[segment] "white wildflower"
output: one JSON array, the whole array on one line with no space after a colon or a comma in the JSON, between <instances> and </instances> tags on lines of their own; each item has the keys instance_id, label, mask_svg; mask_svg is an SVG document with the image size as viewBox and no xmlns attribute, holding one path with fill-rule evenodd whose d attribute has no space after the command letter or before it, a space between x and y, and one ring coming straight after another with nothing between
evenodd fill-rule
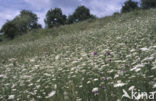
<instances>
[{"instance_id":1,"label":"white wildflower","mask_svg":"<svg viewBox=\"0 0 156 101\"><path fill-rule=\"evenodd\" d=\"M156 46L153 46L153 48L156 48Z\"/></svg>"},{"instance_id":2,"label":"white wildflower","mask_svg":"<svg viewBox=\"0 0 156 101\"><path fill-rule=\"evenodd\" d=\"M155 66L151 68L153 69L152 70L156 69L156 66Z\"/></svg>"},{"instance_id":3,"label":"white wildflower","mask_svg":"<svg viewBox=\"0 0 156 101\"><path fill-rule=\"evenodd\" d=\"M111 73L115 71L112 69L106 73Z\"/></svg>"},{"instance_id":4,"label":"white wildflower","mask_svg":"<svg viewBox=\"0 0 156 101\"><path fill-rule=\"evenodd\" d=\"M119 99L117 99L117 101L122 101Z\"/></svg>"},{"instance_id":5,"label":"white wildflower","mask_svg":"<svg viewBox=\"0 0 156 101\"><path fill-rule=\"evenodd\" d=\"M150 61L154 59L154 57L147 57L142 61Z\"/></svg>"},{"instance_id":6,"label":"white wildflower","mask_svg":"<svg viewBox=\"0 0 156 101\"><path fill-rule=\"evenodd\" d=\"M130 52L135 52L135 49L131 49L133 50L130 50Z\"/></svg>"},{"instance_id":7,"label":"white wildflower","mask_svg":"<svg viewBox=\"0 0 156 101\"><path fill-rule=\"evenodd\" d=\"M98 78L96 78L92 81L98 81Z\"/></svg>"},{"instance_id":8,"label":"white wildflower","mask_svg":"<svg viewBox=\"0 0 156 101\"><path fill-rule=\"evenodd\" d=\"M41 65L35 65L35 68L37 68Z\"/></svg>"},{"instance_id":9,"label":"white wildflower","mask_svg":"<svg viewBox=\"0 0 156 101\"><path fill-rule=\"evenodd\" d=\"M141 67L144 67L144 64L139 64L137 65L129 71L136 71L137 72L141 70Z\"/></svg>"},{"instance_id":10,"label":"white wildflower","mask_svg":"<svg viewBox=\"0 0 156 101\"><path fill-rule=\"evenodd\" d=\"M82 88L84 86L80 85L79 88Z\"/></svg>"},{"instance_id":11,"label":"white wildflower","mask_svg":"<svg viewBox=\"0 0 156 101\"><path fill-rule=\"evenodd\" d=\"M10 99L8 100L14 99L15 95L9 95L8 99Z\"/></svg>"},{"instance_id":12,"label":"white wildflower","mask_svg":"<svg viewBox=\"0 0 156 101\"><path fill-rule=\"evenodd\" d=\"M76 101L82 101L82 99L78 97L77 97Z\"/></svg>"},{"instance_id":13,"label":"white wildflower","mask_svg":"<svg viewBox=\"0 0 156 101\"><path fill-rule=\"evenodd\" d=\"M57 85L55 83L54 88L55 89L57 89Z\"/></svg>"},{"instance_id":14,"label":"white wildflower","mask_svg":"<svg viewBox=\"0 0 156 101\"><path fill-rule=\"evenodd\" d=\"M153 88L156 88L156 82L153 86Z\"/></svg>"},{"instance_id":15,"label":"white wildflower","mask_svg":"<svg viewBox=\"0 0 156 101\"><path fill-rule=\"evenodd\" d=\"M25 75L23 76L21 76L21 78L26 79L31 78L31 76Z\"/></svg>"},{"instance_id":16,"label":"white wildflower","mask_svg":"<svg viewBox=\"0 0 156 101\"><path fill-rule=\"evenodd\" d=\"M133 90L135 87L136 86L133 86L129 87L129 90Z\"/></svg>"},{"instance_id":17,"label":"white wildflower","mask_svg":"<svg viewBox=\"0 0 156 101\"><path fill-rule=\"evenodd\" d=\"M46 76L52 76L50 74L46 73L43 74Z\"/></svg>"},{"instance_id":18,"label":"white wildflower","mask_svg":"<svg viewBox=\"0 0 156 101\"><path fill-rule=\"evenodd\" d=\"M58 60L59 59L59 55L58 54L55 58L55 60Z\"/></svg>"},{"instance_id":19,"label":"white wildflower","mask_svg":"<svg viewBox=\"0 0 156 101\"><path fill-rule=\"evenodd\" d=\"M38 89L42 86L39 85L37 85L36 88Z\"/></svg>"},{"instance_id":20,"label":"white wildflower","mask_svg":"<svg viewBox=\"0 0 156 101\"><path fill-rule=\"evenodd\" d=\"M87 81L87 84L91 83L91 81Z\"/></svg>"},{"instance_id":21,"label":"white wildflower","mask_svg":"<svg viewBox=\"0 0 156 101\"><path fill-rule=\"evenodd\" d=\"M120 81L122 80L119 80L119 82L118 80L116 84L114 84L114 87L121 87L127 84Z\"/></svg>"},{"instance_id":22,"label":"white wildflower","mask_svg":"<svg viewBox=\"0 0 156 101\"><path fill-rule=\"evenodd\" d=\"M98 87L96 87L92 89L92 92L96 94L97 94L99 90Z\"/></svg>"},{"instance_id":23,"label":"white wildflower","mask_svg":"<svg viewBox=\"0 0 156 101\"><path fill-rule=\"evenodd\" d=\"M114 77L114 79L119 77L119 75L117 73Z\"/></svg>"},{"instance_id":24,"label":"white wildflower","mask_svg":"<svg viewBox=\"0 0 156 101\"><path fill-rule=\"evenodd\" d=\"M10 62L16 61L16 59L14 58L9 59Z\"/></svg>"},{"instance_id":25,"label":"white wildflower","mask_svg":"<svg viewBox=\"0 0 156 101\"><path fill-rule=\"evenodd\" d=\"M56 91L51 91L53 92L50 92L48 96L45 98L49 98L55 95Z\"/></svg>"},{"instance_id":26,"label":"white wildflower","mask_svg":"<svg viewBox=\"0 0 156 101\"><path fill-rule=\"evenodd\" d=\"M5 75L0 75L0 78L3 78L4 76Z\"/></svg>"},{"instance_id":27,"label":"white wildflower","mask_svg":"<svg viewBox=\"0 0 156 101\"><path fill-rule=\"evenodd\" d=\"M30 59L30 62L35 62L35 59Z\"/></svg>"},{"instance_id":28,"label":"white wildflower","mask_svg":"<svg viewBox=\"0 0 156 101\"><path fill-rule=\"evenodd\" d=\"M140 48L141 51L149 51L149 49L145 47L144 48Z\"/></svg>"},{"instance_id":29,"label":"white wildflower","mask_svg":"<svg viewBox=\"0 0 156 101\"><path fill-rule=\"evenodd\" d=\"M113 85L115 86L113 87L121 87L125 85L125 83L118 83Z\"/></svg>"}]
</instances>

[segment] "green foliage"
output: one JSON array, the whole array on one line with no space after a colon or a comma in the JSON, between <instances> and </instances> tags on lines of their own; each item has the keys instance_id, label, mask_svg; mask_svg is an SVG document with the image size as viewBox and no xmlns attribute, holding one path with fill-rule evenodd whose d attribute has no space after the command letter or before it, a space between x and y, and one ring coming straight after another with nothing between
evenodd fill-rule
<instances>
[{"instance_id":1,"label":"green foliage","mask_svg":"<svg viewBox=\"0 0 156 101\"><path fill-rule=\"evenodd\" d=\"M100 19L95 19L89 23L90 19L76 24L62 26L60 27L55 27L51 29L41 29L29 34L26 34L20 37L5 43L0 43L0 87L1 101L11 100L14 101L31 101L32 99L36 101L117 101L115 100L124 101L135 101L135 99L130 99L122 98L124 88L131 96L131 92L127 89L134 87L135 92L147 92L156 91L155 84L156 71L155 67L156 63L155 46L155 37L150 36L153 32L150 28L153 23L153 29L155 25L156 9L152 9L150 10L142 10L136 15L132 12L116 17L111 16ZM60 34L54 38L52 33L58 33ZM98 88L98 92L92 92L94 88ZM49 97L53 91L56 91L53 96ZM14 99L9 99L9 95L14 96ZM151 100L142 99L139 101L149 101ZM35 37L41 36L40 39ZM84 31L80 29L84 27ZM10 91L12 87L13 91Z\"/></svg>"},{"instance_id":2,"label":"green foliage","mask_svg":"<svg viewBox=\"0 0 156 101\"><path fill-rule=\"evenodd\" d=\"M81 21L83 21L90 18L94 18L96 17L90 14L90 10L84 6L79 6L72 15L69 16L68 21L69 24L74 23Z\"/></svg>"},{"instance_id":3,"label":"green foliage","mask_svg":"<svg viewBox=\"0 0 156 101\"><path fill-rule=\"evenodd\" d=\"M18 30L14 23L11 21L7 21L2 27L1 32L4 32L4 34L7 38L11 38L12 39L18 34Z\"/></svg>"},{"instance_id":4,"label":"green foliage","mask_svg":"<svg viewBox=\"0 0 156 101\"><path fill-rule=\"evenodd\" d=\"M2 35L0 35L0 42L4 41L3 40Z\"/></svg>"},{"instance_id":5,"label":"green foliage","mask_svg":"<svg viewBox=\"0 0 156 101\"><path fill-rule=\"evenodd\" d=\"M121 14L119 12L115 12L114 14L113 12L113 16L119 16Z\"/></svg>"},{"instance_id":6,"label":"green foliage","mask_svg":"<svg viewBox=\"0 0 156 101\"><path fill-rule=\"evenodd\" d=\"M70 24L77 22L73 20L75 20L75 17L72 15L71 14L68 18L67 23Z\"/></svg>"},{"instance_id":7,"label":"green foliage","mask_svg":"<svg viewBox=\"0 0 156 101\"><path fill-rule=\"evenodd\" d=\"M31 11L24 10L20 12L22 13L20 14L21 18L27 18L27 24L26 22L28 30L37 29L43 27L41 25L37 23L38 19L37 15L31 12Z\"/></svg>"},{"instance_id":8,"label":"green foliage","mask_svg":"<svg viewBox=\"0 0 156 101\"><path fill-rule=\"evenodd\" d=\"M56 26L64 25L66 22L66 15L63 15L62 10L59 8L54 8L56 9L52 9L47 12L45 22L47 27L50 28Z\"/></svg>"},{"instance_id":9,"label":"green foliage","mask_svg":"<svg viewBox=\"0 0 156 101\"><path fill-rule=\"evenodd\" d=\"M139 8L138 5L138 3L134 1L130 0L129 0L125 2L121 10L122 13L126 13L137 9Z\"/></svg>"},{"instance_id":10,"label":"green foliage","mask_svg":"<svg viewBox=\"0 0 156 101\"><path fill-rule=\"evenodd\" d=\"M37 23L38 19L37 15L31 12L32 11L22 10L19 16L15 17L13 21L17 27L20 33L24 33L31 30L41 28L41 25Z\"/></svg>"},{"instance_id":11,"label":"green foliage","mask_svg":"<svg viewBox=\"0 0 156 101\"><path fill-rule=\"evenodd\" d=\"M10 37L8 38L13 38L17 35L20 35L27 32L28 31L35 29L41 28L41 25L37 23L38 19L37 15L33 13L30 11L26 10L22 10L19 16L17 16L11 21L7 21L7 23L5 23L2 27L1 32L3 32L5 36Z\"/></svg>"},{"instance_id":12,"label":"green foliage","mask_svg":"<svg viewBox=\"0 0 156 101\"><path fill-rule=\"evenodd\" d=\"M156 8L156 0L141 0L141 7L144 9L152 8Z\"/></svg>"}]
</instances>

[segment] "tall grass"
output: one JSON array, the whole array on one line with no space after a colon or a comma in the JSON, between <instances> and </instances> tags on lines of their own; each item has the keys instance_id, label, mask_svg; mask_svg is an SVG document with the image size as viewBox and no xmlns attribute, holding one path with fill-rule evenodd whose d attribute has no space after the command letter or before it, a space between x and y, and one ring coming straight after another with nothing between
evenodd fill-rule
<instances>
[{"instance_id":1,"label":"tall grass","mask_svg":"<svg viewBox=\"0 0 156 101\"><path fill-rule=\"evenodd\" d=\"M155 26L156 10L152 9L147 11L137 11L118 16L113 16L100 19L90 20L72 25L67 25L57 28L33 31L25 35L8 42L2 42L0 45L0 100L3 101L11 100L16 101L134 101L134 99L122 98L124 88L129 94L131 93L128 89L133 87L136 91L145 92L151 92L156 90L156 49ZM145 98L140 101L151 101Z\"/></svg>"}]
</instances>

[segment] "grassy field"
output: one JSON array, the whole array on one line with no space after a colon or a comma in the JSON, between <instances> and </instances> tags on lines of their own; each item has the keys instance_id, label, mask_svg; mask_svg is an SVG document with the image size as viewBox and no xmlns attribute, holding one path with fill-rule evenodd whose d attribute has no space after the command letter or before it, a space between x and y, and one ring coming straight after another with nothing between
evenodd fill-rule
<instances>
[{"instance_id":1,"label":"grassy field","mask_svg":"<svg viewBox=\"0 0 156 101\"><path fill-rule=\"evenodd\" d=\"M142 92L151 92L156 91L156 9L150 9L152 10L130 12L126 14L85 21L76 24L63 26L56 28L33 31L10 41L4 41L0 43L0 101L135 101L135 99L130 99L123 97L123 90L127 91L130 95L132 87L135 91ZM150 101L152 100L144 98L139 101Z\"/></svg>"}]
</instances>

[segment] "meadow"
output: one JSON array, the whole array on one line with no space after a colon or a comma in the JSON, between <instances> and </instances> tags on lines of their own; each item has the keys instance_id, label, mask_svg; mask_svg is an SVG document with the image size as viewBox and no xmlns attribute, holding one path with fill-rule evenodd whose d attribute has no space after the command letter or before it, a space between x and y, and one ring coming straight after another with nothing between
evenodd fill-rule
<instances>
[{"instance_id":1,"label":"meadow","mask_svg":"<svg viewBox=\"0 0 156 101\"><path fill-rule=\"evenodd\" d=\"M0 101L134 101L140 98L138 93L137 99L130 99L122 96L123 94L123 90L125 90L130 94L131 89L141 92L151 92L156 91L156 9L144 10L146 11L141 10L132 12L126 14L118 15L97 19L89 20L75 24L67 25L56 28L48 29L43 29L30 32L13 40L0 42ZM152 101L145 97L139 101Z\"/></svg>"}]
</instances>

